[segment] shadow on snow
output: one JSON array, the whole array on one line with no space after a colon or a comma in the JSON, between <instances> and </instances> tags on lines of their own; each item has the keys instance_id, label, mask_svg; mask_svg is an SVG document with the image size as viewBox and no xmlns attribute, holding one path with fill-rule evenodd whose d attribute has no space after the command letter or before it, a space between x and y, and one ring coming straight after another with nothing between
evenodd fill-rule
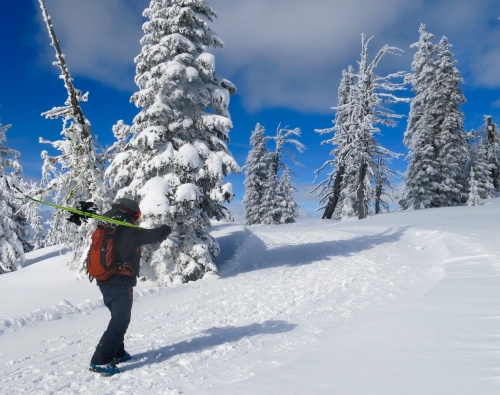
<instances>
[{"instance_id":1,"label":"shadow on snow","mask_svg":"<svg viewBox=\"0 0 500 395\"><path fill-rule=\"evenodd\" d=\"M373 248L380 245L397 242L409 227L402 228L389 228L377 234L360 236L349 239L325 241L298 244L284 245L274 248L268 249L263 241L250 231L246 229L236 236L232 234L218 240L221 246L221 252L225 250L224 255L219 257L215 261L219 269L220 278L230 277L242 273L274 267L287 266L291 267L313 263L335 257L348 257ZM240 248L240 243L234 243L235 238L244 246Z\"/></svg>"},{"instance_id":2,"label":"shadow on snow","mask_svg":"<svg viewBox=\"0 0 500 395\"><path fill-rule=\"evenodd\" d=\"M156 350L152 350L134 355L134 360L138 361L124 366L120 366L120 371L125 371L156 363L161 363L177 355L195 353L228 343L234 343L244 338L261 335L282 333L291 331L297 326L281 320L269 320L262 323L256 323L244 326L238 327L231 326L220 328L215 327L202 331L200 336L173 344L162 347Z\"/></svg>"},{"instance_id":3,"label":"shadow on snow","mask_svg":"<svg viewBox=\"0 0 500 395\"><path fill-rule=\"evenodd\" d=\"M43 253L32 258L26 258L25 262L23 267L27 267L35 263L36 263L58 256L64 255L70 251L70 249L61 247L47 247L49 248L44 248L42 249ZM29 257L29 252L28 255Z\"/></svg>"}]
</instances>

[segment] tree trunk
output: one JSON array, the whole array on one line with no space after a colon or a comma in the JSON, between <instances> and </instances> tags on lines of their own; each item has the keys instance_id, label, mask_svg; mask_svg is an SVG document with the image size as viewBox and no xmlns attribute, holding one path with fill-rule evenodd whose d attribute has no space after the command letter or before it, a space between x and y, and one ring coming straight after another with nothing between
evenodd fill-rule
<instances>
[{"instance_id":1,"label":"tree trunk","mask_svg":"<svg viewBox=\"0 0 500 395\"><path fill-rule=\"evenodd\" d=\"M51 43L56 52L57 64L61 70L62 74L69 97L74 116L77 122L82 125L82 138L85 139L90 136L90 126L86 119L80 106L76 90L74 86L62 52L53 27L50 16L49 16L45 5L44 0L39 0L42 11L47 27L49 35L51 39Z\"/></svg>"},{"instance_id":2,"label":"tree trunk","mask_svg":"<svg viewBox=\"0 0 500 395\"><path fill-rule=\"evenodd\" d=\"M333 190L333 196L329 200L324 212L322 219L331 219L339 199L342 181L345 173L345 166L341 165L338 170L334 181Z\"/></svg>"},{"instance_id":3,"label":"tree trunk","mask_svg":"<svg viewBox=\"0 0 500 395\"><path fill-rule=\"evenodd\" d=\"M375 191L375 214L380 214L381 212L381 197L383 190L382 186L381 184L377 184Z\"/></svg>"},{"instance_id":4,"label":"tree trunk","mask_svg":"<svg viewBox=\"0 0 500 395\"><path fill-rule=\"evenodd\" d=\"M358 207L358 219L362 219L366 218L367 214L366 212L365 197L364 182L366 175L367 171L367 167L368 167L366 163L362 163L360 168L359 179L359 184L357 193Z\"/></svg>"},{"instance_id":5,"label":"tree trunk","mask_svg":"<svg viewBox=\"0 0 500 395\"><path fill-rule=\"evenodd\" d=\"M499 176L500 174L499 164L497 160L497 154L495 150L495 126L492 121L492 117L488 115L487 119L486 128L488 140L489 145L493 151L493 156L494 160L493 167L491 171L491 176L493 181L494 189L499 192L500 188Z\"/></svg>"}]
</instances>

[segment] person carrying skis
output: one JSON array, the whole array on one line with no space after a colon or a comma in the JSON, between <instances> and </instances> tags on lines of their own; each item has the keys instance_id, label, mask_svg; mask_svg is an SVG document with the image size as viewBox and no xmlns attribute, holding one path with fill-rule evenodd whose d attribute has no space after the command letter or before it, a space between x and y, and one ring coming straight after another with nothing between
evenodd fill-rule
<instances>
[{"instance_id":1,"label":"person carrying skis","mask_svg":"<svg viewBox=\"0 0 500 395\"><path fill-rule=\"evenodd\" d=\"M137 283L140 267L140 249L141 245L157 243L166 239L172 230L167 224L153 229L133 228L125 226L118 226L116 231L115 252L117 261L126 263L127 271L120 271L106 281L96 280L103 297L104 303L111 313L111 318L108 325L99 342L91 359L89 371L112 375L120 372L116 365L133 357L125 351L124 342L124 337L130 322L133 299L133 288ZM112 208L104 216L135 224L137 223L141 215L140 208L136 202L127 198L120 198L113 203Z\"/></svg>"}]
</instances>

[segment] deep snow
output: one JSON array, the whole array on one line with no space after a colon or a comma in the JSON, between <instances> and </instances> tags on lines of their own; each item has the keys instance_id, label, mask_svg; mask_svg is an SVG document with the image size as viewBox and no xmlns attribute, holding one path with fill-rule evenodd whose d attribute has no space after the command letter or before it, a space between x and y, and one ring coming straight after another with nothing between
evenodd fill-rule
<instances>
[{"instance_id":1,"label":"deep snow","mask_svg":"<svg viewBox=\"0 0 500 395\"><path fill-rule=\"evenodd\" d=\"M132 321L126 339L127 350L136 357L120 367L122 374L107 378L87 371L89 360L109 318L97 287L65 267L70 256L48 249L28 253L28 266L20 271L0 276L0 394L260 394L381 394L500 394L500 246L499 242L500 199L491 199L476 207L459 207L386 214L361 221L335 222L317 219L305 219L290 225L245 227L239 224L216 223L211 231L221 243L222 252L217 261L221 277L161 289L149 282L141 283L136 289Z\"/></svg>"}]
</instances>

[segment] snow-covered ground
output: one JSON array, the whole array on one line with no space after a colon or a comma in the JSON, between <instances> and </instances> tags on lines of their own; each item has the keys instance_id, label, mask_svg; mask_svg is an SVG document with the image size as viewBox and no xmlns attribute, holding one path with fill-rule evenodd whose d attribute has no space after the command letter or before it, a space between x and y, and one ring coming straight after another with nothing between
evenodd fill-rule
<instances>
[{"instance_id":1,"label":"snow-covered ground","mask_svg":"<svg viewBox=\"0 0 500 395\"><path fill-rule=\"evenodd\" d=\"M291 225L246 228L237 224L216 224L212 230L222 246L222 254L217 260L221 277L169 288L159 288L149 282L137 286L132 321L126 339L127 349L135 358L120 367L122 373L109 378L87 371L89 360L109 318L96 286L65 268L69 256L47 249L28 254L29 266L20 271L0 276L0 394L222 394L235 395L298 394L390 394L500 394L500 199L492 199L476 207L459 207L387 214L361 221L334 222L317 219L307 219Z\"/></svg>"}]
</instances>

